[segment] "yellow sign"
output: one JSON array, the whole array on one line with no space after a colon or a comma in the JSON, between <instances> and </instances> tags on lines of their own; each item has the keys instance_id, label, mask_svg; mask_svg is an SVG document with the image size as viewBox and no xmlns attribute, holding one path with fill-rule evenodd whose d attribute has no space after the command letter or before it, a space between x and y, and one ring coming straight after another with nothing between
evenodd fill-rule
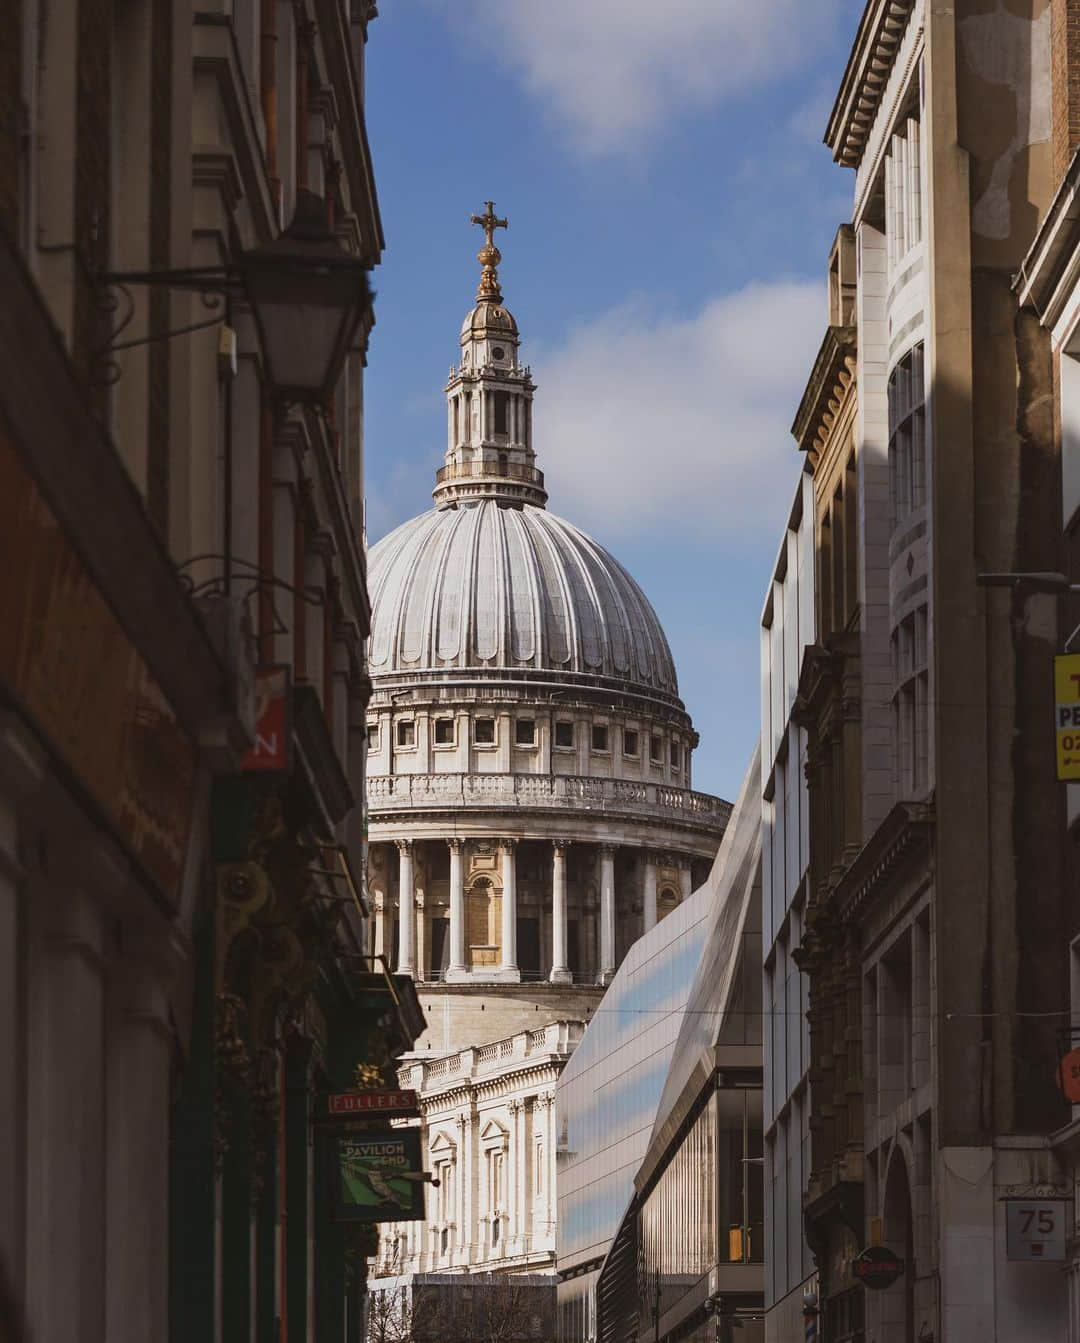
<instances>
[{"instance_id":1,"label":"yellow sign","mask_svg":"<svg viewBox=\"0 0 1080 1343\"><path fill-rule=\"evenodd\" d=\"M1060 656L1055 659L1055 702L1058 774L1059 781L1080 781L1080 654Z\"/></svg>"}]
</instances>

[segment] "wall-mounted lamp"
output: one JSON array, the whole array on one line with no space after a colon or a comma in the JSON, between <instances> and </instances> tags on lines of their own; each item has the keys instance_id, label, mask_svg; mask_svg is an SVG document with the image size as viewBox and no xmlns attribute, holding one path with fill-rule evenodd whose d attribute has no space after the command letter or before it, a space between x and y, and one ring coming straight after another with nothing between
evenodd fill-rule
<instances>
[{"instance_id":1,"label":"wall-mounted lamp","mask_svg":"<svg viewBox=\"0 0 1080 1343\"><path fill-rule=\"evenodd\" d=\"M372 297L366 264L342 247L330 229L325 200L310 191L299 190L292 223L273 243L246 251L226 266L144 272L108 272L101 276L103 286L149 285L245 299L253 309L268 377L279 402L323 405L335 386L360 321L371 311ZM114 342L105 354L146 341ZM197 329L213 321L184 329Z\"/></svg>"}]
</instances>

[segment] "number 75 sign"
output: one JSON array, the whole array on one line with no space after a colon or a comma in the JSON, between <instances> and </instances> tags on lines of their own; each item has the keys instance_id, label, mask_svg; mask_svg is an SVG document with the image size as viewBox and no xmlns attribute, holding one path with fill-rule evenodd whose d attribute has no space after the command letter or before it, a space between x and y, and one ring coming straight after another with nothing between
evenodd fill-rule
<instances>
[{"instance_id":1,"label":"number 75 sign","mask_svg":"<svg viewBox=\"0 0 1080 1343\"><path fill-rule=\"evenodd\" d=\"M1021 1200L1012 1199L1006 1202L1006 1247L1008 1260L1062 1262L1066 1256L1066 1212L1068 1205L1066 1201L1053 1199Z\"/></svg>"}]
</instances>

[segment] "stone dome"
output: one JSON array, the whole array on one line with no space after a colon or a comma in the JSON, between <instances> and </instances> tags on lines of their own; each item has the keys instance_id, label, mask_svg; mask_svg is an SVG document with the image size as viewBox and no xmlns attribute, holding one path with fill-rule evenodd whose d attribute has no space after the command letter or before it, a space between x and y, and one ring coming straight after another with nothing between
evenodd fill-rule
<instances>
[{"instance_id":1,"label":"stone dome","mask_svg":"<svg viewBox=\"0 0 1080 1343\"><path fill-rule=\"evenodd\" d=\"M496 332L517 336L518 326L511 312L500 303L484 302L476 305L467 313L463 322L460 335L462 343L485 332Z\"/></svg>"},{"instance_id":2,"label":"stone dome","mask_svg":"<svg viewBox=\"0 0 1080 1343\"><path fill-rule=\"evenodd\" d=\"M464 506L432 510L400 526L372 549L368 563L373 612L368 664L374 681L425 674L443 677L456 670L489 671L502 679L511 670L544 680L549 673L561 682L600 686L661 701L681 711L674 661L656 613L636 582L613 557L585 533L541 507L509 507L496 498L484 498Z\"/></svg>"}]
</instances>

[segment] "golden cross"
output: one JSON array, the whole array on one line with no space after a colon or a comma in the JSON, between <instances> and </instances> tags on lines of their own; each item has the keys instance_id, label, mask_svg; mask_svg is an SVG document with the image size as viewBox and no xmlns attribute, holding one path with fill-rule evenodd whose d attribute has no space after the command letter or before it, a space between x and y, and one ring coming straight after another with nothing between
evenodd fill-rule
<instances>
[{"instance_id":1,"label":"golden cross","mask_svg":"<svg viewBox=\"0 0 1080 1343\"><path fill-rule=\"evenodd\" d=\"M508 219L495 216L493 201L485 201L486 210L484 215L472 215L470 220L471 224L482 226L485 232L486 246L493 247L495 230L499 228L508 229Z\"/></svg>"}]
</instances>

